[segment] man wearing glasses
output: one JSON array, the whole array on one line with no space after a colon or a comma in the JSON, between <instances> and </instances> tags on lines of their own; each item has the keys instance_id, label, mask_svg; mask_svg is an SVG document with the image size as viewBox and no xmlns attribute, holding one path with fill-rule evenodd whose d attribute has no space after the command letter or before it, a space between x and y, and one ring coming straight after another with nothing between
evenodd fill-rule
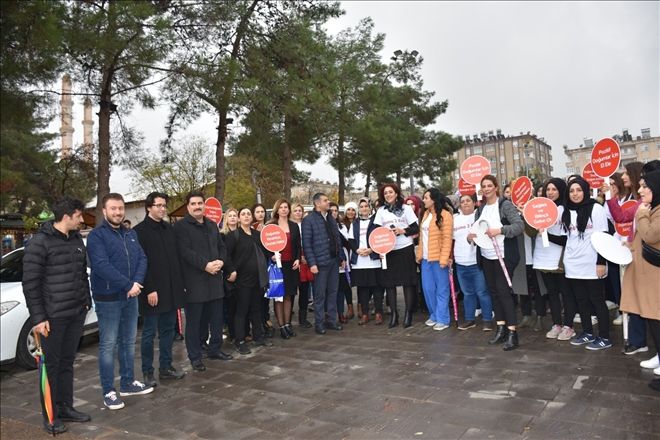
<instances>
[{"instance_id":1,"label":"man wearing glasses","mask_svg":"<svg viewBox=\"0 0 660 440\"><path fill-rule=\"evenodd\" d=\"M159 340L159 380L181 379L185 374L172 367L172 350L178 309L185 305L185 296L177 250L176 237L172 226L166 220L168 195L158 192L152 192L145 199L146 218L134 228L148 261L146 276L144 282L143 294L139 296L139 309L144 321L141 343L141 356L144 381L147 386L156 386L153 364L154 350L154 339L157 332Z\"/></svg>"}]
</instances>

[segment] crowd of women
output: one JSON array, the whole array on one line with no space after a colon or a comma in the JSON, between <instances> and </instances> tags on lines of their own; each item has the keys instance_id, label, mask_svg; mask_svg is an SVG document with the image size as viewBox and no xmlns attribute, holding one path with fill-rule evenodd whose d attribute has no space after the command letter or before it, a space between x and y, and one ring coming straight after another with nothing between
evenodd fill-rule
<instances>
[{"instance_id":1,"label":"crowd of women","mask_svg":"<svg viewBox=\"0 0 660 440\"><path fill-rule=\"evenodd\" d=\"M459 331L476 328L479 314L481 330L494 332L488 342L509 351L520 347L519 328L530 327L536 331L547 330L546 337L591 350L607 349L613 346L608 304L629 314L629 338L623 350L626 355L649 351L645 338L649 327L657 352L660 348L660 270L658 259L660 239L660 161L627 164L622 175L615 174L601 191L611 191L611 199L592 198L589 184L579 175L549 179L536 189L536 195L549 198L558 206L559 218L548 230L549 246L542 244L542 233L525 224L521 206L512 205L509 187L502 188L496 177L488 174L481 181L480 201L475 195L445 196L433 187L424 192L422 199L414 195L405 198L396 184L382 184L374 204L367 198L345 204L341 217L338 205L331 203L329 212L342 237L342 249L349 264L336 268L340 273L337 300L338 321L345 324L356 317L359 325L386 323L384 301L389 312L388 329L400 325L397 288L403 290L404 308L402 327L412 326L415 311L429 311L425 324L437 332L450 328L452 310L458 307L450 299L454 283L463 296L463 322L457 323ZM227 306L230 338L243 342L250 323L232 316L249 317L254 332L271 331L269 299L242 288L241 279L259 277L258 269L242 256L255 254L251 242L242 238L262 229L267 222L265 206L257 205L251 209L230 210L225 213L223 230L230 258L234 263L239 279L228 279L228 289L238 289ZM298 294L298 324L308 328L312 325L307 319L313 276L306 262L301 238L304 207L281 199L275 203L269 223L278 224L289 239L281 255L285 294L273 307L281 338L288 339L297 335L291 324L295 298ZM619 266L608 262L591 246L591 236L598 231L615 234L614 223L632 222L632 231L626 244L634 257L621 282ZM368 241L372 231L380 225L391 229L396 236L395 248L384 257L372 251ZM660 375L658 354L640 364ZM485 220L487 243L479 240L474 225ZM660 391L660 380L655 379L650 386ZM357 310L353 303L353 286L357 292ZM626 209L622 204L634 199L634 206ZM276 257L262 249L265 260ZM381 267L381 258L387 258L387 270ZM551 323L544 322L549 305ZM519 323L516 306L520 306L522 319ZM613 324L621 324L618 315ZM239 346L239 352L249 351Z\"/></svg>"}]
</instances>

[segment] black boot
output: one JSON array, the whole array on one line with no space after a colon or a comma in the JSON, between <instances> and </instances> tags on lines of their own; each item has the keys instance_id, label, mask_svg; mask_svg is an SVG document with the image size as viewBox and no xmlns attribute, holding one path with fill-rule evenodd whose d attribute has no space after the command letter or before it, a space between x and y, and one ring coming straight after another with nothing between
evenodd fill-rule
<instances>
[{"instance_id":1,"label":"black boot","mask_svg":"<svg viewBox=\"0 0 660 440\"><path fill-rule=\"evenodd\" d=\"M495 334L492 339L491 339L487 342L492 345L494 344L501 343L505 342L506 338L507 338L508 330L506 326L504 325L497 325L497 329Z\"/></svg>"},{"instance_id":2,"label":"black boot","mask_svg":"<svg viewBox=\"0 0 660 440\"><path fill-rule=\"evenodd\" d=\"M299 315L298 319L299 321L299 325L304 328L311 328L312 324L307 320L307 309L305 308L303 309L299 309Z\"/></svg>"},{"instance_id":3,"label":"black boot","mask_svg":"<svg viewBox=\"0 0 660 440\"><path fill-rule=\"evenodd\" d=\"M396 296L396 290L392 291L394 292L388 291L387 294L387 301L391 310L390 321L387 328L393 328L399 325Z\"/></svg>"},{"instance_id":4,"label":"black boot","mask_svg":"<svg viewBox=\"0 0 660 440\"><path fill-rule=\"evenodd\" d=\"M510 351L515 349L518 348L519 344L518 336L517 331L513 330L509 330L508 333L506 341L504 342L503 349L505 351Z\"/></svg>"},{"instance_id":5,"label":"black boot","mask_svg":"<svg viewBox=\"0 0 660 440\"><path fill-rule=\"evenodd\" d=\"M411 327L412 325L413 317L413 313L412 311L406 310L404 315L403 326L405 328Z\"/></svg>"}]
</instances>

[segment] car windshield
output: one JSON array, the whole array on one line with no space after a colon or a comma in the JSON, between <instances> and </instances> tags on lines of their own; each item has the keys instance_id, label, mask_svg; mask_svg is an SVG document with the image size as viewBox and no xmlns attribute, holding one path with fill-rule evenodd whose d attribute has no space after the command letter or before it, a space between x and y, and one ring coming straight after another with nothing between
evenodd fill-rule
<instances>
[{"instance_id":1,"label":"car windshield","mask_svg":"<svg viewBox=\"0 0 660 440\"><path fill-rule=\"evenodd\" d=\"M9 282L22 282L23 262L23 250L19 250L7 255L2 258L0 268L0 282L4 283Z\"/></svg>"}]
</instances>

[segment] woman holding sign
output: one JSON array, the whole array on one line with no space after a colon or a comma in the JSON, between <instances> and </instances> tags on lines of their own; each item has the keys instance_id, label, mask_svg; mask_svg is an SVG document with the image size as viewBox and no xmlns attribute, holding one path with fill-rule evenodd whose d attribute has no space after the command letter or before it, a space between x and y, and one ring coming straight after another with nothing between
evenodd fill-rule
<instances>
[{"instance_id":1,"label":"woman holding sign","mask_svg":"<svg viewBox=\"0 0 660 440\"><path fill-rule=\"evenodd\" d=\"M421 275L426 304L430 315L426 325L433 323L433 329L440 331L448 328L451 320L449 309L450 286L449 281L449 263L452 247L453 211L449 200L435 188L430 188L423 195L424 212L421 227L420 239L416 257L417 263L421 265Z\"/></svg>"},{"instance_id":2,"label":"woman holding sign","mask_svg":"<svg viewBox=\"0 0 660 440\"><path fill-rule=\"evenodd\" d=\"M511 291L511 277L520 259L520 254L518 250L517 237L523 232L524 223L518 212L517 208L507 199L499 197L499 185L496 177L492 175L487 175L482 179L480 184L483 195L483 201L475 215L475 225L487 238L486 242L481 242L484 246L479 245L478 260L482 266L488 288L491 293L497 326L497 332L488 344L504 343L503 349L507 351L515 349L519 346L519 340L517 332L517 319ZM471 232L468 236L469 241L477 239L477 233Z\"/></svg>"},{"instance_id":3,"label":"woman holding sign","mask_svg":"<svg viewBox=\"0 0 660 440\"><path fill-rule=\"evenodd\" d=\"M374 221L374 225L390 228L396 236L395 248L387 255L387 268L382 271L382 283L387 293L387 298L391 311L391 317L388 327L392 328L398 325L398 315L396 299L396 286L403 286L405 305L405 312L403 326L407 328L412 325L413 312L418 280L416 268L415 255L412 237L419 233L419 226L417 217L410 206L404 204L400 189L396 184L389 183L382 186L379 190L379 207L376 213Z\"/></svg>"},{"instance_id":4,"label":"woman holding sign","mask_svg":"<svg viewBox=\"0 0 660 440\"><path fill-rule=\"evenodd\" d=\"M591 236L595 231L607 232L608 226L604 208L591 198L589 185L583 178L575 178L568 186L568 195L565 209L562 215L563 228L568 233L564 257L565 271L569 292L575 297L581 319L582 333L571 339L571 345L585 345L588 350L598 350L610 348L612 344L609 338L609 315L604 296L604 286L603 281L606 276L606 263L604 258L598 254L591 244ZM591 315L592 308L596 312L599 328L599 337L594 336Z\"/></svg>"},{"instance_id":5,"label":"woman holding sign","mask_svg":"<svg viewBox=\"0 0 660 440\"><path fill-rule=\"evenodd\" d=\"M301 237L299 229L297 225L289 219L291 211L289 202L285 199L280 199L275 202L272 213L272 218L268 223L277 225L283 230L286 235L287 241L285 248L282 250L280 260L281 260L284 285L284 297L283 301L275 301L274 306L276 318L280 329L280 334L283 339L288 339L296 335L291 324L291 315L293 305L293 301L297 292L299 281L299 269L301 245ZM274 262L276 259L275 255L269 252L267 254Z\"/></svg>"}]
</instances>

